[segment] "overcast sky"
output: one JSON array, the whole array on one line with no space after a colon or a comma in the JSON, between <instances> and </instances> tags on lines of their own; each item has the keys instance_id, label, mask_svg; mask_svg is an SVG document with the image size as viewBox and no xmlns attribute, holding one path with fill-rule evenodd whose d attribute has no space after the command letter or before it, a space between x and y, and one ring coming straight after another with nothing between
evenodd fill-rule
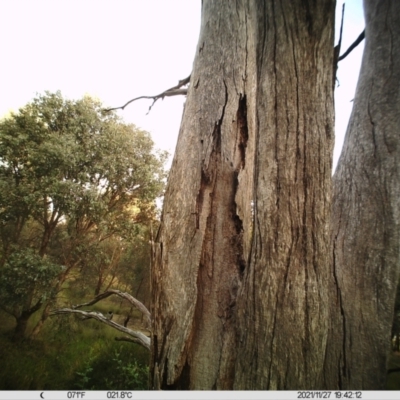
<instances>
[{"instance_id":1,"label":"overcast sky","mask_svg":"<svg viewBox=\"0 0 400 400\"><path fill-rule=\"evenodd\" d=\"M16 110L31 100L38 93L60 90L65 98L78 99L87 94L97 97L107 106L120 106L130 99L142 95L155 95L172 86L190 74L198 38L200 23L201 0L0 0L0 46L2 57L0 68L0 117L12 110ZM151 133L157 147L174 152L184 101L184 97L172 97L156 103L150 114L146 115L151 100L143 100L132 104L119 114L128 122L132 122ZM340 85L336 90L336 143L334 156L335 164L339 155L352 104L364 45L360 45L353 53L339 64L338 77ZM342 47L343 51L359 36L364 26L362 0L347 0ZM337 25L340 19L342 1L338 1Z\"/></svg>"}]
</instances>

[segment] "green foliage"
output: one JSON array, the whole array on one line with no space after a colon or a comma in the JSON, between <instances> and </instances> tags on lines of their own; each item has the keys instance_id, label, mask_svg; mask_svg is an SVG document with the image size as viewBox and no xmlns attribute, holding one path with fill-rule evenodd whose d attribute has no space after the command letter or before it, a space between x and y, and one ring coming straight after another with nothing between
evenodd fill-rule
<instances>
[{"instance_id":1,"label":"green foliage","mask_svg":"<svg viewBox=\"0 0 400 400\"><path fill-rule=\"evenodd\" d=\"M85 275L85 268L97 277L97 287L109 284L116 273L128 243L134 239L143 228L139 227L156 217L155 199L161 195L164 189L166 173L163 167L168 154L155 152L150 135L131 124L126 124L114 113L105 113L100 102L89 97L76 101L64 99L59 92L39 96L15 113L0 122L0 269L4 268L3 273L9 273L10 258L14 252L20 253L30 247L39 258L53 260L54 264L65 265L58 279L44 281L56 292L62 289L62 285L69 279L77 280L79 275ZM34 285L32 280L21 281L23 274L17 278L21 289L25 283L26 303L25 308L32 308L38 298L46 302L49 297L46 286ZM0 306L8 305L11 293L12 277L8 275L10 286L0 297Z\"/></svg>"},{"instance_id":2,"label":"green foliage","mask_svg":"<svg viewBox=\"0 0 400 400\"><path fill-rule=\"evenodd\" d=\"M125 379L127 386L122 385L117 389L147 389L147 376L144 376L148 367L148 352L137 345L114 341L115 331L95 321L87 321L83 323L73 316L53 317L43 330L37 339L24 341L17 345L1 332L6 317L0 312L0 357L2 364L0 371L0 390L74 390L80 388L88 389L92 388L107 389L105 383L120 382L119 375L124 366L114 367L114 358L119 354L118 359L129 368L129 364L136 365L142 373L134 386L132 382L136 373L126 372ZM89 385L84 384L86 377Z\"/></svg>"},{"instance_id":3,"label":"green foliage","mask_svg":"<svg viewBox=\"0 0 400 400\"><path fill-rule=\"evenodd\" d=\"M63 268L59 265L53 263L35 254L32 249L26 248L13 252L0 271L0 301L4 310L18 318L24 310L32 304L43 303L48 298L54 295L54 283Z\"/></svg>"},{"instance_id":4,"label":"green foliage","mask_svg":"<svg viewBox=\"0 0 400 400\"><path fill-rule=\"evenodd\" d=\"M132 361L130 356L124 356L120 350L114 350L114 354L112 358L101 357L97 360L93 357L89 357L82 370L76 373L78 377L74 389L87 390L144 390L148 389L148 379L149 369L147 365L140 365L136 359Z\"/></svg>"},{"instance_id":5,"label":"green foliage","mask_svg":"<svg viewBox=\"0 0 400 400\"><path fill-rule=\"evenodd\" d=\"M0 220L4 223L31 217L43 224L55 225L64 218L73 221L75 228L83 229L94 224L107 230L123 232L131 229L129 222L133 218L126 218L129 207L136 206L139 214L148 212L150 207L154 207L154 199L162 194L165 175L163 167L166 157L165 153L153 154L153 143L148 133L138 129L133 125L124 124L114 113L103 113L101 103L88 97L78 101L63 100L60 93L52 94L48 93L44 96L39 96L15 114L0 123L0 188L8 188L0 192Z\"/></svg>"}]
</instances>

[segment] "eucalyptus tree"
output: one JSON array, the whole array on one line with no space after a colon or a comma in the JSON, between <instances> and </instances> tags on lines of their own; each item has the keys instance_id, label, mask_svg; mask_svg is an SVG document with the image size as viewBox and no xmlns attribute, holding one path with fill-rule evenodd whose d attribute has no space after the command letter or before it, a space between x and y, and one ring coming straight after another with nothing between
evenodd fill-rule
<instances>
[{"instance_id":1,"label":"eucalyptus tree","mask_svg":"<svg viewBox=\"0 0 400 400\"><path fill-rule=\"evenodd\" d=\"M154 247L152 277L152 312L153 318L151 375L152 389L381 389L384 383L395 292L400 266L399 210L400 52L400 2L365 0L366 32L365 54L352 115L337 173L332 187L332 155L334 136L333 92L338 55L334 48L335 0L307 1L242 0L234 3L203 0L201 29L175 155L167 186L161 223Z\"/></svg>"}]
</instances>

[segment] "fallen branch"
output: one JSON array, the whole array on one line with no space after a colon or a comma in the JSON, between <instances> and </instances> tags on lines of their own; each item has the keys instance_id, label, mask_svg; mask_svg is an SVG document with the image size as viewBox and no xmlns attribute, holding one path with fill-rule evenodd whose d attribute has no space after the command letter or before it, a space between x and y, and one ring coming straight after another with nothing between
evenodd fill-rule
<instances>
[{"instance_id":1,"label":"fallen branch","mask_svg":"<svg viewBox=\"0 0 400 400\"><path fill-rule=\"evenodd\" d=\"M153 103L151 104L147 113L148 114L151 110L156 101L165 97L181 95L187 95L187 88L182 89L182 85L183 86L187 85L190 81L190 76L179 81L177 85L157 95L153 96L140 96L130 100L122 106L113 108L106 109L103 111L107 112L120 109L124 110L126 106L127 106L133 102L142 99L153 99Z\"/></svg>"},{"instance_id":2,"label":"fallen branch","mask_svg":"<svg viewBox=\"0 0 400 400\"><path fill-rule=\"evenodd\" d=\"M146 326L148 329L151 325L151 317L150 313L143 303L138 300L126 292L122 292L118 290L111 289L97 296L92 300L86 303L80 304L71 307L75 310L83 307L90 306L112 295L116 295L127 300L141 312L145 316L146 322Z\"/></svg>"},{"instance_id":3,"label":"fallen branch","mask_svg":"<svg viewBox=\"0 0 400 400\"><path fill-rule=\"evenodd\" d=\"M51 311L50 315L69 314L77 314L82 315L85 319L92 318L97 320L103 323L132 337L132 341L141 345L149 350L150 350L150 338L138 331L134 331L115 322L105 317L102 313L94 312L88 312L80 310L65 308Z\"/></svg>"}]
</instances>

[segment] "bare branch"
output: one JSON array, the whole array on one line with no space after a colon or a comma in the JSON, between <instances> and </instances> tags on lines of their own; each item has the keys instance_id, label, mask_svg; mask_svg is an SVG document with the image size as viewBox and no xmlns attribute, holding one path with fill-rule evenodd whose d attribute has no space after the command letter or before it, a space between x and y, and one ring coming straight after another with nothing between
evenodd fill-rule
<instances>
[{"instance_id":1,"label":"bare branch","mask_svg":"<svg viewBox=\"0 0 400 400\"><path fill-rule=\"evenodd\" d=\"M126 106L127 106L133 102L142 99L153 99L153 103L150 105L147 115L151 110L151 109L157 100L162 99L165 97L181 95L187 95L187 88L182 89L182 85L183 86L187 85L190 81L190 74L189 77L179 81L177 85L168 89L161 93L157 95L153 96L140 96L130 100L122 106L103 110L107 112L120 109L124 110Z\"/></svg>"},{"instance_id":2,"label":"bare branch","mask_svg":"<svg viewBox=\"0 0 400 400\"><path fill-rule=\"evenodd\" d=\"M115 322L105 317L102 313L92 312L88 312L80 310L65 308L51 311L50 315L69 314L77 314L82 315L85 319L92 318L97 320L103 323L132 337L133 337L132 341L141 345L149 350L150 350L150 338L138 331L134 331Z\"/></svg>"},{"instance_id":3,"label":"bare branch","mask_svg":"<svg viewBox=\"0 0 400 400\"><path fill-rule=\"evenodd\" d=\"M123 341L130 342L134 343L141 344L139 340L135 338L123 337L115 337L114 339L117 341Z\"/></svg>"},{"instance_id":4,"label":"bare branch","mask_svg":"<svg viewBox=\"0 0 400 400\"><path fill-rule=\"evenodd\" d=\"M335 81L339 81L338 80L337 77L338 60L341 48L342 38L343 29L344 17L345 7L345 3L343 3L342 8L341 24L338 44L334 47L334 67L333 86L335 85ZM338 82L338 86L339 86L339 82Z\"/></svg>"},{"instance_id":5,"label":"bare branch","mask_svg":"<svg viewBox=\"0 0 400 400\"><path fill-rule=\"evenodd\" d=\"M342 40L343 27L344 21L345 3L343 3L342 8L341 22L340 29L338 45L335 48L336 52L336 58L338 59L340 53Z\"/></svg>"},{"instance_id":6,"label":"bare branch","mask_svg":"<svg viewBox=\"0 0 400 400\"><path fill-rule=\"evenodd\" d=\"M365 29L359 36L347 50L345 53L338 58L338 61L340 61L342 60L349 55L354 48L358 46L365 37Z\"/></svg>"},{"instance_id":7,"label":"bare branch","mask_svg":"<svg viewBox=\"0 0 400 400\"><path fill-rule=\"evenodd\" d=\"M81 304L71 307L75 310L83 307L92 305L112 295L116 295L127 300L141 312L145 316L147 328L151 326L151 317L150 313L143 303L138 300L126 292L122 292L118 290L111 289L97 296L92 300L86 303Z\"/></svg>"}]
</instances>

